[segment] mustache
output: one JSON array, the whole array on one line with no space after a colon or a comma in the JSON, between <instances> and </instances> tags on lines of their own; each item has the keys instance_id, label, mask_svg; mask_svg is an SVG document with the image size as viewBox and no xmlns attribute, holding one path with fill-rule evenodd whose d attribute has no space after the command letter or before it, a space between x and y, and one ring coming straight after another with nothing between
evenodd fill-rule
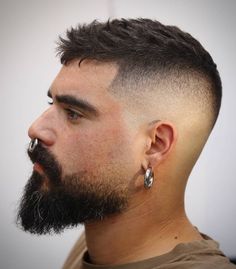
<instances>
[{"instance_id":1,"label":"mustache","mask_svg":"<svg viewBox=\"0 0 236 269\"><path fill-rule=\"evenodd\" d=\"M43 168L44 172L50 180L56 183L58 183L60 182L61 174L62 170L60 165L53 154L49 152L47 148L44 147L40 141L39 141L37 145L33 151L31 151L30 152L28 148L27 153L32 163L37 163Z\"/></svg>"}]
</instances>

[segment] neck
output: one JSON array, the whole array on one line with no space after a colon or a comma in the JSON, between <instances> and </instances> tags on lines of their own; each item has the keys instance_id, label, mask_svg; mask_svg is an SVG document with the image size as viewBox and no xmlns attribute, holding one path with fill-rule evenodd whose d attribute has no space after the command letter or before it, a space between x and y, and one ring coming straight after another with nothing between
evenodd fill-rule
<instances>
[{"instance_id":1,"label":"neck","mask_svg":"<svg viewBox=\"0 0 236 269\"><path fill-rule=\"evenodd\" d=\"M142 260L161 255L170 251L178 244L202 239L200 235L197 231L191 224L187 218L183 208L180 206L171 211L170 209L164 212L161 208L153 207L153 203L152 199L147 200L144 199L142 203L131 203L130 207L124 213L110 217L98 222L86 224L85 227L86 239L89 255L92 263L103 265L112 265L123 264Z\"/></svg>"}]
</instances>

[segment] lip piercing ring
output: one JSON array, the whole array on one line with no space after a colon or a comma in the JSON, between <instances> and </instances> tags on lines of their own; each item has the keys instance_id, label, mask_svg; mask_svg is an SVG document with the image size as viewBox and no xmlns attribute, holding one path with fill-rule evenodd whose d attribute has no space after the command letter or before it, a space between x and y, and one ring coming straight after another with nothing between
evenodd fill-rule
<instances>
[{"instance_id":1,"label":"lip piercing ring","mask_svg":"<svg viewBox=\"0 0 236 269\"><path fill-rule=\"evenodd\" d=\"M29 144L28 150L30 151L28 152L33 152L35 148L38 144L38 139L36 138L34 139L32 139Z\"/></svg>"}]
</instances>

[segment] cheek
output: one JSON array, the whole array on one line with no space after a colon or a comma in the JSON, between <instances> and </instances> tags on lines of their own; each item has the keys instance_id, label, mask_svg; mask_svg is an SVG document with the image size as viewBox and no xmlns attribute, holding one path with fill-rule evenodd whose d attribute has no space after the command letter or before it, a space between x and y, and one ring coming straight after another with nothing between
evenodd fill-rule
<instances>
[{"instance_id":1,"label":"cheek","mask_svg":"<svg viewBox=\"0 0 236 269\"><path fill-rule=\"evenodd\" d=\"M85 127L73 132L65 131L65 135L61 134L60 139L58 139L58 155L56 155L62 166L64 173L70 174L82 171L90 173L95 173L102 170L117 169L129 171L131 173L136 172L140 167L140 157L139 146L137 146L137 139L136 134L132 133L131 131L124 128L124 124L119 124L118 120L113 120L107 124L97 126L93 125L92 127L86 129Z\"/></svg>"},{"instance_id":2,"label":"cheek","mask_svg":"<svg viewBox=\"0 0 236 269\"><path fill-rule=\"evenodd\" d=\"M109 130L104 131L88 132L79 133L68 136L63 139L64 143L61 143L61 148L60 153L58 152L57 156L61 163L65 173L74 173L78 171L87 171L96 170L101 168L101 166L106 166L115 159L119 159L121 154L123 151L121 149L124 143L121 138L121 136L117 135L117 130Z\"/></svg>"}]
</instances>

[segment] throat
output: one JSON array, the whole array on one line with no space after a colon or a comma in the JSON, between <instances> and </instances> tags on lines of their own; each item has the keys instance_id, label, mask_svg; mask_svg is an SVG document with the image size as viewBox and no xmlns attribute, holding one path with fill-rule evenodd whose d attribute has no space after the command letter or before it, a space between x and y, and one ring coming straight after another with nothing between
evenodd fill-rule
<instances>
[{"instance_id":1,"label":"throat","mask_svg":"<svg viewBox=\"0 0 236 269\"><path fill-rule=\"evenodd\" d=\"M180 243L184 243L203 239L199 233L191 224L187 219L182 219L173 221L166 224L147 221L139 216L138 216L136 220L132 219L128 220L119 220L116 218L112 220L110 219L97 223L85 225L86 239L89 255L90 262L99 265L116 265L139 261L165 254L171 251L174 247Z\"/></svg>"}]
</instances>

